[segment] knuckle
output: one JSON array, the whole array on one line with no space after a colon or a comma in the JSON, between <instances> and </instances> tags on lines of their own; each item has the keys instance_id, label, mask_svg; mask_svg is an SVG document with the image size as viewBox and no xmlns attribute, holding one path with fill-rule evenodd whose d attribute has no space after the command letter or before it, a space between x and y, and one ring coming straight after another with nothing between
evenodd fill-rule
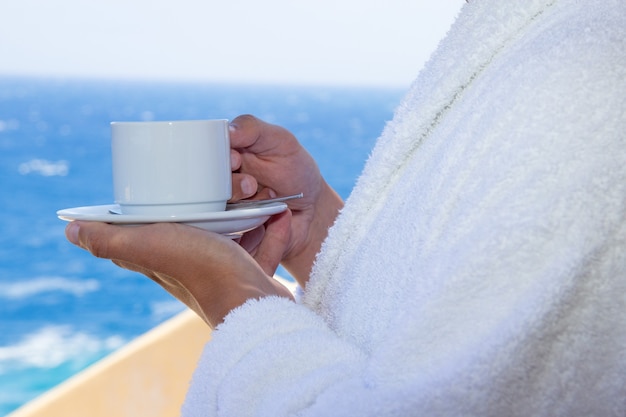
<instances>
[{"instance_id":1,"label":"knuckle","mask_svg":"<svg viewBox=\"0 0 626 417\"><path fill-rule=\"evenodd\" d=\"M256 123L258 119L254 116L250 114L243 114L238 116L232 121L238 124Z\"/></svg>"}]
</instances>

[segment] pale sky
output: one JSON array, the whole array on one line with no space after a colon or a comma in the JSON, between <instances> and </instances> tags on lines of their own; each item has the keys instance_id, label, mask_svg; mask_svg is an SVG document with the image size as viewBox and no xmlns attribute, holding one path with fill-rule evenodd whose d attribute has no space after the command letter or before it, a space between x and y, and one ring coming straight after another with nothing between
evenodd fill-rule
<instances>
[{"instance_id":1,"label":"pale sky","mask_svg":"<svg viewBox=\"0 0 626 417\"><path fill-rule=\"evenodd\" d=\"M226 82L408 86L453 21L465 0L176 0L8 0L0 2L0 75L66 76L144 79L191 80Z\"/></svg>"}]
</instances>

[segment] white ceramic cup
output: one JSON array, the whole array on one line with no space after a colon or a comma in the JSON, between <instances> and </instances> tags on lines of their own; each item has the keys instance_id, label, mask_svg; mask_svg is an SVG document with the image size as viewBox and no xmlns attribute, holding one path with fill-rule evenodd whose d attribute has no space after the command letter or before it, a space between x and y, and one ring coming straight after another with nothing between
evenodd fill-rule
<instances>
[{"instance_id":1,"label":"white ceramic cup","mask_svg":"<svg viewBox=\"0 0 626 417\"><path fill-rule=\"evenodd\" d=\"M122 214L135 215L172 215L192 213L201 213L225 210L227 200L231 197L230 145L227 120L194 120L190 121L126 122L111 122L112 142L112 157L114 200L120 207Z\"/></svg>"}]
</instances>

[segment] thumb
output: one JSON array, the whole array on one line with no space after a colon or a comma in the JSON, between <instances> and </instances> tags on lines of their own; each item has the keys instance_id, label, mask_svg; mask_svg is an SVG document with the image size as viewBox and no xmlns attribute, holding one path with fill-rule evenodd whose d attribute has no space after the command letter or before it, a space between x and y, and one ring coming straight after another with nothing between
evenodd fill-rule
<instances>
[{"instance_id":1,"label":"thumb","mask_svg":"<svg viewBox=\"0 0 626 417\"><path fill-rule=\"evenodd\" d=\"M291 211L288 210L273 217L267 223L264 237L257 249L254 258L259 265L268 276L273 276L285 253L290 239Z\"/></svg>"},{"instance_id":2,"label":"thumb","mask_svg":"<svg viewBox=\"0 0 626 417\"><path fill-rule=\"evenodd\" d=\"M127 258L119 255L127 254L128 250L136 247L134 239L135 233L126 233L127 229L98 222L90 222L72 221L67 226L65 231L66 237L70 242L90 252L96 257L101 258L117 260Z\"/></svg>"},{"instance_id":3,"label":"thumb","mask_svg":"<svg viewBox=\"0 0 626 417\"><path fill-rule=\"evenodd\" d=\"M89 222L73 221L66 228L66 237L72 243L88 251L93 255L99 258L110 259L116 261L128 262L154 270L161 270L168 265L168 260L185 253L188 248L183 245L189 240L178 239L177 229L173 223L169 223L130 227L117 226L98 222ZM163 242L173 242L169 245L162 244Z\"/></svg>"}]
</instances>

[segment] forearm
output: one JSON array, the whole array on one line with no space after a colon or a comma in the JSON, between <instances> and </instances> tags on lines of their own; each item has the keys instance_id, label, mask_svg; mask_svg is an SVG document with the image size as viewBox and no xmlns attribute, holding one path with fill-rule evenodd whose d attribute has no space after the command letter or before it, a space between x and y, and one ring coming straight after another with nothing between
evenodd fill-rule
<instances>
[{"instance_id":1,"label":"forearm","mask_svg":"<svg viewBox=\"0 0 626 417\"><path fill-rule=\"evenodd\" d=\"M301 244L289 251L281 263L304 289L308 279L314 262L323 242L327 236L328 230L332 225L343 206L343 199L323 180L319 198L317 198L313 208L310 212L300 214L311 216L311 220L308 221L308 229L305 234L306 237Z\"/></svg>"}]
</instances>

